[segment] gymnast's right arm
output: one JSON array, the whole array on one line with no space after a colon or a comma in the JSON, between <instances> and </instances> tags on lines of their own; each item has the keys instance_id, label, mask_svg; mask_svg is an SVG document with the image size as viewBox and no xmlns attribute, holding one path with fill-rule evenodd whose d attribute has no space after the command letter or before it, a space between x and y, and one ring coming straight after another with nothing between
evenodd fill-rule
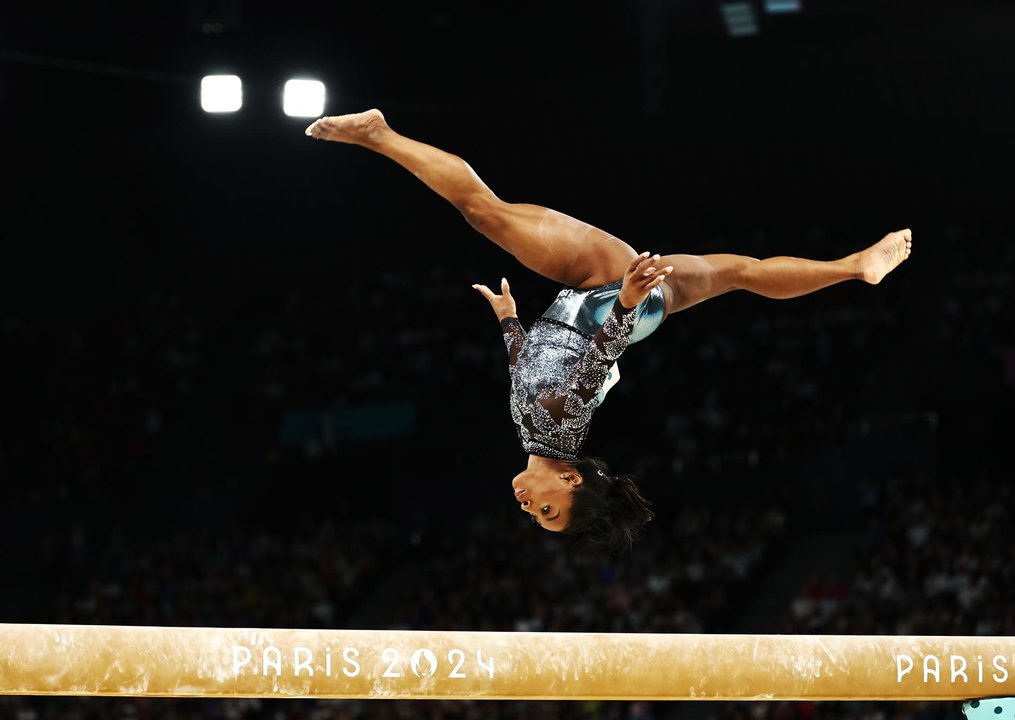
<instances>
[{"instance_id":1,"label":"gymnast's right arm","mask_svg":"<svg viewBox=\"0 0 1015 720\"><path fill-rule=\"evenodd\" d=\"M509 356L509 366L513 369L516 364L518 355L525 340L526 334L517 317L506 317L501 322L502 332Z\"/></svg>"},{"instance_id":2,"label":"gymnast's right arm","mask_svg":"<svg viewBox=\"0 0 1015 720\"><path fill-rule=\"evenodd\" d=\"M478 291L487 299L501 324L505 342L509 355L509 364L513 368L516 363L518 355L526 336L525 331L518 320L516 306L506 279L502 279L501 288L502 294L498 295L494 293L485 285L475 284L471 286Z\"/></svg>"}]
</instances>

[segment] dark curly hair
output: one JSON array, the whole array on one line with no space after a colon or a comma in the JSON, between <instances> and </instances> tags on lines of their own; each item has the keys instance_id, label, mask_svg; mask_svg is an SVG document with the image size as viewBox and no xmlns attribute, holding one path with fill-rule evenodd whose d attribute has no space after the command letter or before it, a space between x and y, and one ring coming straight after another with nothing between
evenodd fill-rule
<instances>
[{"instance_id":1,"label":"dark curly hair","mask_svg":"<svg viewBox=\"0 0 1015 720\"><path fill-rule=\"evenodd\" d=\"M628 474L611 476L605 462L599 458L583 457L572 463L584 481L573 489L569 524L562 532L578 538L580 542L606 546L612 553L629 552L635 540L639 538L645 525L654 517L650 502L641 495L632 475Z\"/></svg>"}]
</instances>

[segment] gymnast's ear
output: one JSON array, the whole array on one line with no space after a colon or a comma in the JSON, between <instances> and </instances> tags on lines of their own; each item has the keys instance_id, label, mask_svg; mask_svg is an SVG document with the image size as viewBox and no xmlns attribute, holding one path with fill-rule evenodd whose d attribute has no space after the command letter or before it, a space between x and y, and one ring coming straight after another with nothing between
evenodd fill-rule
<instances>
[{"instance_id":1,"label":"gymnast's ear","mask_svg":"<svg viewBox=\"0 0 1015 720\"><path fill-rule=\"evenodd\" d=\"M575 469L570 469L565 471L561 475L561 479L573 486L577 486L583 483L584 480L581 474Z\"/></svg>"}]
</instances>

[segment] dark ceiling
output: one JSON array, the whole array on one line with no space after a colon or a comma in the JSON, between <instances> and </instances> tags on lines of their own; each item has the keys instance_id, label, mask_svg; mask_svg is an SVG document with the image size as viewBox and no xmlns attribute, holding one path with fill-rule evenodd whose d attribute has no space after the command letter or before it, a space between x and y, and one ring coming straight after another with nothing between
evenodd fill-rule
<instances>
[{"instance_id":1,"label":"dark ceiling","mask_svg":"<svg viewBox=\"0 0 1015 720\"><path fill-rule=\"evenodd\" d=\"M307 121L282 115L279 90L287 77L309 74L328 85L327 115L381 106L395 127L467 156L503 196L559 207L626 236L692 236L701 251L723 233L769 227L797 236L812 224L862 219L864 233L922 218L939 222L1007 215L1014 125L1015 5L989 0L966 2L875 0L804 3L801 14L768 15L753 1L760 31L756 37L729 38L716 0L616 2L331 2L312 7L225 0L154 5L120 2L4 3L0 11L0 114L7 173L17 179L3 221L11 238L87 233L135 253L139 233L151 247L137 259L162 267L169 256L191 258L234 243L260 242L273 259L281 243L301 248L333 231L337 211L355 231L408 244L420 212L437 213L433 233L451 232L459 222L387 165L351 151L314 145L301 135ZM233 116L211 116L199 110L198 85L203 73L233 71L244 79L244 108ZM26 243L19 250L32 267L38 244ZM337 186L322 203L308 189Z\"/></svg>"}]
</instances>

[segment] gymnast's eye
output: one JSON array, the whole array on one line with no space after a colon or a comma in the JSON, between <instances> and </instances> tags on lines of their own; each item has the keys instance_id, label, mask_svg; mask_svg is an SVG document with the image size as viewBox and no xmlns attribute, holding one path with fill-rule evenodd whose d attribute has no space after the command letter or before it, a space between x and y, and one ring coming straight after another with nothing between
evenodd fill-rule
<instances>
[{"instance_id":1,"label":"gymnast's eye","mask_svg":"<svg viewBox=\"0 0 1015 720\"><path fill-rule=\"evenodd\" d=\"M541 508L541 511L544 516L549 514L550 506L546 505Z\"/></svg>"},{"instance_id":2,"label":"gymnast's eye","mask_svg":"<svg viewBox=\"0 0 1015 720\"><path fill-rule=\"evenodd\" d=\"M535 524L539 523L538 522L536 517L535 514L530 514L530 521Z\"/></svg>"}]
</instances>

